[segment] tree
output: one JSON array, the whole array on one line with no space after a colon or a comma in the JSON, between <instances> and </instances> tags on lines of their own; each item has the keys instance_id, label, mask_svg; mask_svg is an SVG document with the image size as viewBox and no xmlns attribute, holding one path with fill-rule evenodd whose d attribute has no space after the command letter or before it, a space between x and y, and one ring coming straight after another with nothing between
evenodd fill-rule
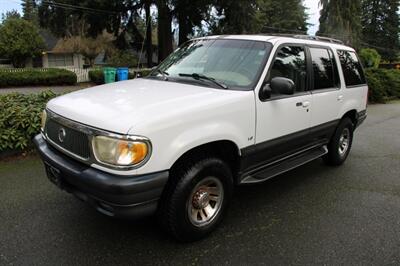
<instances>
[{"instance_id":1,"label":"tree","mask_svg":"<svg viewBox=\"0 0 400 266\"><path fill-rule=\"evenodd\" d=\"M143 6L143 0L115 0L111 1L105 0L84 0L80 1L72 0L49 0L45 1L40 1L38 8L40 21L40 25L51 30L56 35L61 37L78 35L83 31L87 36L95 38L105 30L117 37L122 34L129 22L134 21L134 17L138 16L138 10ZM131 28L137 26L131 24Z\"/></svg>"},{"instance_id":2,"label":"tree","mask_svg":"<svg viewBox=\"0 0 400 266\"><path fill-rule=\"evenodd\" d=\"M151 12L150 8L152 3L151 0L144 0L145 13L146 19L146 45L147 63L147 67L151 68L153 65L153 53L152 34L152 19Z\"/></svg>"},{"instance_id":3,"label":"tree","mask_svg":"<svg viewBox=\"0 0 400 266\"><path fill-rule=\"evenodd\" d=\"M260 26L261 26L260 31L263 32L286 33L299 33L306 34L308 27L306 9L303 4L303 0L288 0L284 1L270 0L259 0L258 18Z\"/></svg>"},{"instance_id":4,"label":"tree","mask_svg":"<svg viewBox=\"0 0 400 266\"><path fill-rule=\"evenodd\" d=\"M254 33L258 33L262 32L267 33L306 33L308 27L306 9L303 4L302 0L288 0L284 1L274 0L216 0L216 8L220 19L213 23L213 32L219 34L231 34Z\"/></svg>"},{"instance_id":5,"label":"tree","mask_svg":"<svg viewBox=\"0 0 400 266\"><path fill-rule=\"evenodd\" d=\"M173 40L172 35L172 11L169 5L166 0L156 0L156 4L158 11L158 58L159 62L163 60L173 51L172 40Z\"/></svg>"},{"instance_id":6,"label":"tree","mask_svg":"<svg viewBox=\"0 0 400 266\"><path fill-rule=\"evenodd\" d=\"M52 33L59 37L68 37L79 36L91 38L96 38L105 31L114 35L116 47L123 50L127 49L140 47L145 39L144 35L150 33L140 32L139 27L142 19L139 13L140 9L145 8L147 21L151 18L150 7L154 1L150 0L116 0L112 1L104 0L85 0L78 2L74 0L48 0L39 2L39 11L40 25L45 28L49 29ZM148 52L148 59L150 63L152 56L151 47L151 37L147 36L146 49Z\"/></svg>"},{"instance_id":7,"label":"tree","mask_svg":"<svg viewBox=\"0 0 400 266\"><path fill-rule=\"evenodd\" d=\"M396 60L397 54L400 49L400 42L399 38L400 30L399 10L400 0L363 0L362 5L362 37L363 41L362 45L369 46L378 50L384 60L392 61Z\"/></svg>"},{"instance_id":8,"label":"tree","mask_svg":"<svg viewBox=\"0 0 400 266\"><path fill-rule=\"evenodd\" d=\"M173 13L178 23L179 29L179 39L178 43L180 45L187 41L190 35L192 35L195 28L202 26L202 22L208 19L209 15L208 15L212 1L210 0L198 0L194 1L190 0L175 0L171 2L174 7Z\"/></svg>"},{"instance_id":9,"label":"tree","mask_svg":"<svg viewBox=\"0 0 400 266\"><path fill-rule=\"evenodd\" d=\"M36 24L38 21L37 13L37 9L36 5L35 0L22 0L21 7L22 5L23 16L22 18Z\"/></svg>"},{"instance_id":10,"label":"tree","mask_svg":"<svg viewBox=\"0 0 400 266\"><path fill-rule=\"evenodd\" d=\"M27 59L40 55L44 48L44 42L41 36L37 27L30 22L22 19L11 18L6 20L0 27L0 54L10 59L14 67L24 67Z\"/></svg>"},{"instance_id":11,"label":"tree","mask_svg":"<svg viewBox=\"0 0 400 266\"><path fill-rule=\"evenodd\" d=\"M361 5L360 0L321 0L319 4L323 7L320 13L320 27L317 35L328 37L333 37L342 40L347 44L352 45L358 47L361 34L361 11L360 13Z\"/></svg>"},{"instance_id":12,"label":"tree","mask_svg":"<svg viewBox=\"0 0 400 266\"><path fill-rule=\"evenodd\" d=\"M233 34L254 33L257 26L256 11L257 13L257 0L215 0L214 6L217 12L217 17L211 24L211 29L212 33L217 34Z\"/></svg>"},{"instance_id":13,"label":"tree","mask_svg":"<svg viewBox=\"0 0 400 266\"><path fill-rule=\"evenodd\" d=\"M1 17L2 17L2 21L3 21L14 18L16 19L20 19L21 17L21 16L17 10L10 10L12 11L7 11L7 12L2 14Z\"/></svg>"}]
</instances>

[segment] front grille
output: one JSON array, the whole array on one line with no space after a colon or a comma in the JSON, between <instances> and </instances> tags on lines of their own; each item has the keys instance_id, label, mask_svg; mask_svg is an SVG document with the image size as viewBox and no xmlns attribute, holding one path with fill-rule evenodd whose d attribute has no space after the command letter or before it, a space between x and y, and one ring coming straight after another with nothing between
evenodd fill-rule
<instances>
[{"instance_id":1,"label":"front grille","mask_svg":"<svg viewBox=\"0 0 400 266\"><path fill-rule=\"evenodd\" d=\"M80 157L84 159L89 159L90 155L88 137L86 134L72 128L62 125L56 121L50 118L46 124L46 134L49 139L56 144L67 151Z\"/></svg>"}]
</instances>

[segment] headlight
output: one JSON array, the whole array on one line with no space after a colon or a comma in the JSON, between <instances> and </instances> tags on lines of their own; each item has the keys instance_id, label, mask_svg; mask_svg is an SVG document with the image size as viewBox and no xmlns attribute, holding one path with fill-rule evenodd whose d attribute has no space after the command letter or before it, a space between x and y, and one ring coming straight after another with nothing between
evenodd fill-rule
<instances>
[{"instance_id":1,"label":"headlight","mask_svg":"<svg viewBox=\"0 0 400 266\"><path fill-rule=\"evenodd\" d=\"M93 148L94 154L96 158L99 162L116 166L133 166L138 164L145 160L148 155L150 149L149 144L144 141L128 140L123 139L119 139L103 136L97 136L93 138Z\"/></svg>"},{"instance_id":2,"label":"headlight","mask_svg":"<svg viewBox=\"0 0 400 266\"><path fill-rule=\"evenodd\" d=\"M46 110L43 110L42 114L41 115L41 131L44 131L45 126L47 118L47 114Z\"/></svg>"}]
</instances>

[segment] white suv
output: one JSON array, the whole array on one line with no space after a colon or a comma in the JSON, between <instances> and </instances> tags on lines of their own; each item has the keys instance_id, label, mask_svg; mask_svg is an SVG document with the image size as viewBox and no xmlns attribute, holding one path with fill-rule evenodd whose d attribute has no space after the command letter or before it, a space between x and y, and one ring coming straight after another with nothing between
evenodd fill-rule
<instances>
[{"instance_id":1,"label":"white suv","mask_svg":"<svg viewBox=\"0 0 400 266\"><path fill-rule=\"evenodd\" d=\"M33 139L44 162L49 179L63 189L90 203L100 212L114 217L139 217L157 213L161 223L177 240L188 241L199 239L213 230L221 220L231 197L235 185L261 182L320 157L329 165L340 165L346 160L351 148L354 130L365 119L368 89L361 65L355 51L335 40L301 36L257 36L215 36L191 40L175 51L147 77L90 88L65 95L51 100L43 114L42 132Z\"/></svg>"}]
</instances>

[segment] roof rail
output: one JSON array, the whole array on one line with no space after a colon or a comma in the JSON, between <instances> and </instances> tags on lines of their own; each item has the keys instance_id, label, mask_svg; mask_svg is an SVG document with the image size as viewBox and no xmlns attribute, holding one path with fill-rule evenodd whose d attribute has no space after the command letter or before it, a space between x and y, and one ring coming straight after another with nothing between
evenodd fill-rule
<instances>
[{"instance_id":1,"label":"roof rail","mask_svg":"<svg viewBox=\"0 0 400 266\"><path fill-rule=\"evenodd\" d=\"M272 33L263 34L263 35L274 36L279 36L292 38L301 39L318 41L334 43L339 44L344 44L344 42L340 40L332 38L318 36L314 36L297 34L290 34Z\"/></svg>"}]
</instances>

